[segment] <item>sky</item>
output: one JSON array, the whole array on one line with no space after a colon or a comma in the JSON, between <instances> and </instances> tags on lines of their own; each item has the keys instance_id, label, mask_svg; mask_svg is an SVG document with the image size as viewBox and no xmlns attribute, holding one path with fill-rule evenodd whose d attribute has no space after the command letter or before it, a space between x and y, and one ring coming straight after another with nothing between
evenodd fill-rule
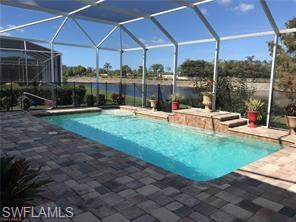
<instances>
[{"instance_id":1,"label":"sky","mask_svg":"<svg viewBox=\"0 0 296 222\"><path fill-rule=\"evenodd\" d=\"M200 5L200 9L219 36L225 36L268 31L272 30L268 21L258 0L215 0L215 1ZM157 19L178 42L189 41L193 40L211 38L211 36L203 24L195 14L192 9L186 9L163 15L157 16ZM266 42L273 41L273 36L266 37L252 38L238 40L222 41L220 51L220 59L225 60L235 59L239 60L243 59L247 56L255 56L256 59L263 60L271 60ZM0 5L1 15L0 29L3 29L55 16L52 14ZM171 43L152 22L146 19L127 24L126 27L141 41L146 45L153 45ZM63 63L70 66L77 65L81 65L95 67L95 49L89 49L56 45L53 48L63 54ZM1 34L3 35L39 39L49 41L62 22L63 18ZM286 21L296 16L296 0L266 0L279 28L284 30ZM213 61L214 57L215 43L198 44L179 47L178 65L186 59L201 59ZM69 19L55 41L87 45L91 45L89 39L85 36L74 22ZM173 63L173 47L167 48L150 49L147 53L147 66L149 67L155 63L163 64L165 68L172 69ZM78 21L81 25L89 34L93 41L97 43L104 38L113 27L109 25L101 24L78 19ZM114 69L119 69L119 52L100 50L99 60L101 68L106 62L110 62ZM128 65L134 69L141 65L142 61L142 51L134 51L132 52L125 52L123 56L123 64ZM110 48L120 48L120 31L116 30L102 46ZM126 33L121 32L123 48L129 48L140 47ZM138 5L142 10L146 10L144 3L140 3L140 0L134 0L133 8ZM118 5L124 4L118 0L106 0L107 3ZM101 12L102 16L118 19L118 15L114 15ZM84 14L93 13L98 13L92 9L89 11L85 11ZM64 0L59 2L58 4L68 4ZM159 8L164 3L159 0ZM42 46L49 47L47 43ZM194 0L187 0L193 3ZM32 2L34 0L26 0Z\"/></svg>"}]
</instances>

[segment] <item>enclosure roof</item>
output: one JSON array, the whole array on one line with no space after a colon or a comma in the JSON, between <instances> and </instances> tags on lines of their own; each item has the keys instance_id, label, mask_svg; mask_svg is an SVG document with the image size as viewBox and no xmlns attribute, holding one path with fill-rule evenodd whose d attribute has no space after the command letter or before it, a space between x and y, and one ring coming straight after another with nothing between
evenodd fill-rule
<instances>
[{"instance_id":1,"label":"enclosure roof","mask_svg":"<svg viewBox=\"0 0 296 222\"><path fill-rule=\"evenodd\" d=\"M26 52L30 57L30 59L41 60L39 61L45 60L50 58L51 49L47 48L31 42L27 41L26 40L24 45L24 41L20 40L12 39L2 36L0 38L0 48L4 50L4 51L0 52L2 53L1 63L4 63L5 60L17 60L18 58L17 56L13 58L13 55L9 54L9 56L4 53L6 48L8 51L12 50L18 52L23 51L27 51ZM58 55L62 54L57 51L53 51L54 54ZM25 50L25 43L27 49ZM20 54L16 53L16 56Z\"/></svg>"},{"instance_id":2,"label":"enclosure roof","mask_svg":"<svg viewBox=\"0 0 296 222\"><path fill-rule=\"evenodd\" d=\"M214 0L185 0L181 2L172 0L99 0L51 0L2 0L1 3L8 5L47 12L62 15L67 15L77 10L79 10L72 16L88 20L96 21L108 24L118 25L118 23L122 23L145 17L146 16L154 15L169 10L176 10L184 8L184 4L188 4L197 5Z\"/></svg>"},{"instance_id":3,"label":"enclosure roof","mask_svg":"<svg viewBox=\"0 0 296 222\"><path fill-rule=\"evenodd\" d=\"M253 2L259 5L254 11L258 14L258 18L252 17L241 19L241 15L237 20L227 15L235 14L234 11L229 10L222 13L215 13L221 9L217 5L225 0L1 0L1 4L54 14L58 16L22 25L0 30L0 34L6 32L25 27L65 17L65 19L55 34L49 42L58 44L55 40L58 34L70 16L79 27L91 43L91 47L95 47L108 50L129 51L135 50L187 45L221 41L228 40L266 36L276 34L278 37L280 34L296 32L296 28L282 29L278 26L277 21L265 0L258 0ZM210 38L202 38L186 41L178 41L175 35L161 20L160 16L168 13L172 13L185 9L192 9L193 14L202 22L204 27L210 35ZM168 41L162 44L154 45L148 45L140 38L134 32L131 27L126 27L127 23L132 23L143 19L147 19L154 24L161 33L165 36ZM73 18L77 18L115 26L113 30L104 38L99 42L94 42L87 32L82 27L76 19ZM126 48L122 47L122 39L120 48L103 47L103 43L118 27L130 37L140 47L130 48ZM211 10L214 5L216 11L211 11L211 15L218 15L214 17L208 15L202 11L200 5ZM237 0L242 7L255 7L244 3L244 1ZM90 47L85 45L70 44L60 43L60 44L85 47ZM231 34L224 32L229 29L234 29ZM169 22L174 23L174 17L172 17ZM222 25L224 19L229 24ZM198 27L198 32L201 33L201 27ZM285 0L281 3L288 5ZM245 26L247 22L250 26ZM245 8L240 10L249 10ZM240 23L244 20L244 24Z\"/></svg>"},{"instance_id":4,"label":"enclosure roof","mask_svg":"<svg viewBox=\"0 0 296 222\"><path fill-rule=\"evenodd\" d=\"M12 39L9 38L4 36L0 36L0 48L4 48L19 49L21 50L24 49L24 41L20 40ZM46 51L50 52L50 49L36 44L28 41L26 41L27 47L29 49L42 51Z\"/></svg>"}]
</instances>

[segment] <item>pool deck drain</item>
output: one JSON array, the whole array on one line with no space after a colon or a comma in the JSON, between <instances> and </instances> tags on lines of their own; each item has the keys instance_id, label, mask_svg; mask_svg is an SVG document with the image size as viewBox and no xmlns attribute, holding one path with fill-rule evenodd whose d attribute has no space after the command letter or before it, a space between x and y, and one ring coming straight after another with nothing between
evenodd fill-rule
<instances>
[{"instance_id":1,"label":"pool deck drain","mask_svg":"<svg viewBox=\"0 0 296 222\"><path fill-rule=\"evenodd\" d=\"M1 130L0 135L2 150L4 154L27 158L32 161L33 166L42 166L43 177L53 179L52 183L46 187L40 198L36 200L38 206L70 206L74 208L75 218L71 221L110 221L114 222L125 221L141 222L158 221L180 222L191 221L247 221L251 222L280 221L296 221L296 149L287 147L266 157L218 179L207 182L195 182L174 174L152 165L62 129L49 124L27 113L16 112L14 113L1 113ZM59 134L48 135L48 132L55 132Z\"/></svg>"}]
</instances>

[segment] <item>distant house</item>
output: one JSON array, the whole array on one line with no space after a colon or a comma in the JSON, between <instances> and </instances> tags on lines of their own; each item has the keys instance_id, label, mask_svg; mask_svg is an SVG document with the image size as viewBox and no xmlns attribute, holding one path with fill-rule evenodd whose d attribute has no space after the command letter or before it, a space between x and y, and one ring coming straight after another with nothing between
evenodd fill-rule
<instances>
[{"instance_id":1,"label":"distant house","mask_svg":"<svg viewBox=\"0 0 296 222\"><path fill-rule=\"evenodd\" d=\"M61 59L61 53L55 51L53 52L54 64L54 78L52 77L51 66L51 51L50 49L34 43L27 41L20 40L2 36L0 38L0 81L3 82L17 81L18 82L52 82L54 79L54 82L59 82L62 80Z\"/></svg>"},{"instance_id":2,"label":"distant house","mask_svg":"<svg viewBox=\"0 0 296 222\"><path fill-rule=\"evenodd\" d=\"M162 75L162 78L166 80L170 80L173 79L173 75L171 74L166 74Z\"/></svg>"},{"instance_id":3,"label":"distant house","mask_svg":"<svg viewBox=\"0 0 296 222\"><path fill-rule=\"evenodd\" d=\"M184 77L186 76L181 76L177 75L176 79L179 80L186 80L184 81L188 80L192 80L194 78ZM167 74L169 75L162 75L162 78L166 80L172 80L173 79L173 75L171 74Z\"/></svg>"}]
</instances>

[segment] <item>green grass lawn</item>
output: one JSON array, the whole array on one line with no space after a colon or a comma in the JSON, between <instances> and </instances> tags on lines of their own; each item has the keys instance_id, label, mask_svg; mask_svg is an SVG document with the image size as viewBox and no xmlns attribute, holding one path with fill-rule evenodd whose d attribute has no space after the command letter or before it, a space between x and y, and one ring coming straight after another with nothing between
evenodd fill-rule
<instances>
[{"instance_id":1,"label":"green grass lawn","mask_svg":"<svg viewBox=\"0 0 296 222\"><path fill-rule=\"evenodd\" d=\"M287 125L287 121L285 116L272 116L271 123L271 127L286 129L288 129Z\"/></svg>"},{"instance_id":2,"label":"green grass lawn","mask_svg":"<svg viewBox=\"0 0 296 222\"><path fill-rule=\"evenodd\" d=\"M140 97L135 97L128 95L126 95L125 98L125 103L128 105L134 105L135 103L135 106L141 106L142 102L142 98ZM105 90L99 90L99 94L100 94L104 95L106 100L106 104L113 104L112 97L113 92L111 92L107 91L107 94ZM96 96L96 89L91 90L91 88L90 87L86 87L86 95L91 94L95 96Z\"/></svg>"}]
</instances>

